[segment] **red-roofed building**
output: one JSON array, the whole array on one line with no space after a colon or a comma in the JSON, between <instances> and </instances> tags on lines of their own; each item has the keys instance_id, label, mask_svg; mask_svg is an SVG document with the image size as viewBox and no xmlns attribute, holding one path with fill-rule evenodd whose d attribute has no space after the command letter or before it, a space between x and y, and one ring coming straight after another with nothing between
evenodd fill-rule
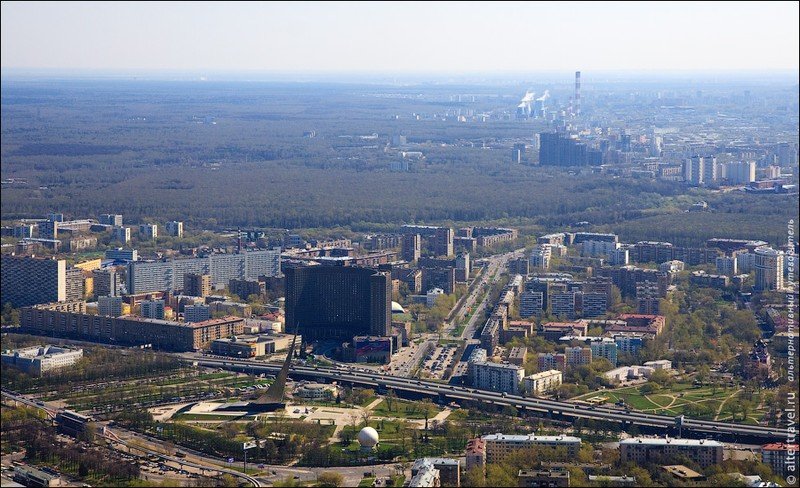
<instances>
[{"instance_id":1,"label":"red-roofed building","mask_svg":"<svg viewBox=\"0 0 800 488\"><path fill-rule=\"evenodd\" d=\"M797 467L797 458L798 444L774 443L761 446L762 462L770 466L776 475L783 476L790 474L790 466ZM792 461L789 461L790 457Z\"/></svg>"},{"instance_id":2,"label":"red-roofed building","mask_svg":"<svg viewBox=\"0 0 800 488\"><path fill-rule=\"evenodd\" d=\"M660 315L642 314L620 314L617 319L624 321L626 325L612 325L606 329L606 333L635 333L648 334L656 336L662 332L665 325L665 317Z\"/></svg>"},{"instance_id":3,"label":"red-roofed building","mask_svg":"<svg viewBox=\"0 0 800 488\"><path fill-rule=\"evenodd\" d=\"M580 322L552 322L541 325L540 333L546 340L557 341L560 337L567 336L586 336L588 328L586 323Z\"/></svg>"},{"instance_id":4,"label":"red-roofed building","mask_svg":"<svg viewBox=\"0 0 800 488\"><path fill-rule=\"evenodd\" d=\"M474 439L470 439L467 444L465 453L466 461L466 469L468 470L476 466L482 469L486 462L486 456L485 441L479 437Z\"/></svg>"}]
</instances>

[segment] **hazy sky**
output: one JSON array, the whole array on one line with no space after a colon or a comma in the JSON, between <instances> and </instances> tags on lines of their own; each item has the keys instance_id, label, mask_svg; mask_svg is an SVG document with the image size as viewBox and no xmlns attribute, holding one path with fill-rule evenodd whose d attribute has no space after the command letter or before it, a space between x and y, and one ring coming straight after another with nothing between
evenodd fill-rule
<instances>
[{"instance_id":1,"label":"hazy sky","mask_svg":"<svg viewBox=\"0 0 800 488\"><path fill-rule=\"evenodd\" d=\"M595 2L464 3L219 3L1 2L2 68L25 68L125 70L262 70L266 71L471 72L566 70L641 70L798 69L798 2L662 3Z\"/></svg>"}]
</instances>

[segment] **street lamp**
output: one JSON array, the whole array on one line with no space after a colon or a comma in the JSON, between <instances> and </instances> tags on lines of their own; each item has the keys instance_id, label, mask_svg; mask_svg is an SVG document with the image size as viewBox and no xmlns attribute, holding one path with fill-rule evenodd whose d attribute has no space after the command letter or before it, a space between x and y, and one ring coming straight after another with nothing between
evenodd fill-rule
<instances>
[{"instance_id":1,"label":"street lamp","mask_svg":"<svg viewBox=\"0 0 800 488\"><path fill-rule=\"evenodd\" d=\"M247 452L248 449L255 448L258 444L254 441L246 441L248 442L243 442L244 462L244 473L247 474L246 472Z\"/></svg>"}]
</instances>

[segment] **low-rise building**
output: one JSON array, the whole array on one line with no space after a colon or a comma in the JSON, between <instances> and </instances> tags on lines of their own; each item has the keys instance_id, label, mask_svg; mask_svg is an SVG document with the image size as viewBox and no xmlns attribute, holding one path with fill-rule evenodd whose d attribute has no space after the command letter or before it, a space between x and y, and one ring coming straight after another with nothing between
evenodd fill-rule
<instances>
[{"instance_id":1,"label":"low-rise building","mask_svg":"<svg viewBox=\"0 0 800 488\"><path fill-rule=\"evenodd\" d=\"M564 354L558 353L539 353L537 361L539 371L555 370L564 371L566 368L566 358Z\"/></svg>"},{"instance_id":2,"label":"low-rise building","mask_svg":"<svg viewBox=\"0 0 800 488\"><path fill-rule=\"evenodd\" d=\"M441 486L450 487L457 487L461 485L460 472L460 464L457 459L443 458L437 458L427 457L415 460L411 468L412 477L416 475L422 469L425 464L431 464L435 469L439 471L439 475Z\"/></svg>"},{"instance_id":3,"label":"low-rise building","mask_svg":"<svg viewBox=\"0 0 800 488\"><path fill-rule=\"evenodd\" d=\"M566 367L576 367L590 364L592 361L592 348L577 346L575 347L566 347L564 352L565 358L565 363Z\"/></svg>"},{"instance_id":4,"label":"low-rise building","mask_svg":"<svg viewBox=\"0 0 800 488\"><path fill-rule=\"evenodd\" d=\"M726 275L709 274L703 271L695 271L691 273L690 279L690 283L701 287L722 288L729 286L730 282L730 278Z\"/></svg>"},{"instance_id":5,"label":"low-rise building","mask_svg":"<svg viewBox=\"0 0 800 488\"><path fill-rule=\"evenodd\" d=\"M308 400L317 401L329 401L335 399L338 393L338 386L330 384L303 381L295 386L293 393L294 396Z\"/></svg>"},{"instance_id":6,"label":"low-rise building","mask_svg":"<svg viewBox=\"0 0 800 488\"><path fill-rule=\"evenodd\" d=\"M632 463L640 465L650 462L667 462L670 458L685 457L695 462L703 468L716 464L722 463L724 445L718 441L708 440L660 438L649 438L639 437L620 440L620 463Z\"/></svg>"},{"instance_id":7,"label":"low-rise building","mask_svg":"<svg viewBox=\"0 0 800 488\"><path fill-rule=\"evenodd\" d=\"M538 395L552 391L562 384L563 379L563 375L561 371L555 369L533 374L523 378L523 389L526 394Z\"/></svg>"},{"instance_id":8,"label":"low-rise building","mask_svg":"<svg viewBox=\"0 0 800 488\"><path fill-rule=\"evenodd\" d=\"M589 475L588 480L593 483L596 483L600 486L627 487L625 486L637 486L637 481L635 477L625 475L621 476L593 475Z\"/></svg>"},{"instance_id":9,"label":"low-rise building","mask_svg":"<svg viewBox=\"0 0 800 488\"><path fill-rule=\"evenodd\" d=\"M412 472L412 476L408 483L408 487L437 487L441 486L440 474L439 470L435 468L433 464L429 462L424 462L417 466L416 472Z\"/></svg>"},{"instance_id":10,"label":"low-rise building","mask_svg":"<svg viewBox=\"0 0 800 488\"><path fill-rule=\"evenodd\" d=\"M358 336L353 338L353 345L356 362L375 363L388 364L391 360L391 356L393 352L391 337L363 336Z\"/></svg>"},{"instance_id":11,"label":"low-rise building","mask_svg":"<svg viewBox=\"0 0 800 488\"><path fill-rule=\"evenodd\" d=\"M533 469L519 470L518 475L518 486L530 488L549 487L570 487L570 474L568 470L564 469L553 468L551 469Z\"/></svg>"},{"instance_id":12,"label":"low-rise building","mask_svg":"<svg viewBox=\"0 0 800 488\"><path fill-rule=\"evenodd\" d=\"M511 348L508 358L509 363L520 366L523 366L526 360L527 356L527 347L523 346L517 346Z\"/></svg>"},{"instance_id":13,"label":"low-rise building","mask_svg":"<svg viewBox=\"0 0 800 488\"><path fill-rule=\"evenodd\" d=\"M560 337L567 336L583 336L587 335L587 324L584 322L551 322L540 325L540 334L546 339L552 341L557 341Z\"/></svg>"},{"instance_id":14,"label":"low-rise building","mask_svg":"<svg viewBox=\"0 0 800 488\"><path fill-rule=\"evenodd\" d=\"M52 487L61 485L61 480L59 476L25 465L14 466L13 481L21 484L18 486L35 487Z\"/></svg>"},{"instance_id":15,"label":"low-rise building","mask_svg":"<svg viewBox=\"0 0 800 488\"><path fill-rule=\"evenodd\" d=\"M672 370L672 364L670 360L663 359L665 360L657 360L644 362L644 366L653 368L655 370Z\"/></svg>"},{"instance_id":16,"label":"low-rise building","mask_svg":"<svg viewBox=\"0 0 800 488\"><path fill-rule=\"evenodd\" d=\"M472 362L469 367L474 369L472 373L473 381L473 385L477 388L508 393L514 395L518 395L520 391L520 385L524 375L524 368L515 365L489 362Z\"/></svg>"},{"instance_id":17,"label":"low-rise building","mask_svg":"<svg viewBox=\"0 0 800 488\"><path fill-rule=\"evenodd\" d=\"M32 376L39 376L47 372L71 366L83 357L83 350L50 345L44 346L36 346L12 350L7 350L2 353L2 364L5 366L10 366L21 370Z\"/></svg>"},{"instance_id":18,"label":"low-rise building","mask_svg":"<svg viewBox=\"0 0 800 488\"><path fill-rule=\"evenodd\" d=\"M646 335L657 336L662 332L665 325L665 317L661 315L645 314L622 314L618 317L618 321L615 321L604 330L611 335L629 335L633 334L642 336ZM624 325L618 322L623 321Z\"/></svg>"},{"instance_id":19,"label":"low-rise building","mask_svg":"<svg viewBox=\"0 0 800 488\"><path fill-rule=\"evenodd\" d=\"M468 471L474 467L484 468L486 461L486 449L485 442L480 438L469 439L466 446L465 455L466 469Z\"/></svg>"},{"instance_id":20,"label":"low-rise building","mask_svg":"<svg viewBox=\"0 0 800 488\"><path fill-rule=\"evenodd\" d=\"M176 351L194 351L208 348L213 340L244 333L244 320L237 317L227 317L196 323L186 323L164 320L139 318L130 316L112 317L85 314L81 312L61 311L49 305L24 308L20 310L20 324L23 328L46 334L58 334L93 341L109 342L128 345L137 345L150 344L153 348Z\"/></svg>"},{"instance_id":21,"label":"low-rise building","mask_svg":"<svg viewBox=\"0 0 800 488\"><path fill-rule=\"evenodd\" d=\"M696 482L705 481L706 477L703 475L683 465L666 465L661 467L663 469L677 479L684 482Z\"/></svg>"},{"instance_id":22,"label":"low-rise building","mask_svg":"<svg viewBox=\"0 0 800 488\"><path fill-rule=\"evenodd\" d=\"M490 464L503 462L512 454L520 449L533 448L547 448L555 450L562 449L565 459L576 459L581 446L581 439L577 437L565 436L509 435L499 433L481 436L486 446L486 463Z\"/></svg>"},{"instance_id":23,"label":"low-rise building","mask_svg":"<svg viewBox=\"0 0 800 488\"><path fill-rule=\"evenodd\" d=\"M250 317L252 314L252 307L247 304L229 301L214 301L209 304L212 315L216 313L227 315L233 315L241 317Z\"/></svg>"},{"instance_id":24,"label":"low-rise building","mask_svg":"<svg viewBox=\"0 0 800 488\"><path fill-rule=\"evenodd\" d=\"M213 341L210 346L212 353L225 356L248 358L254 357L258 357L286 350L290 347L293 336L286 334L264 334L260 335L244 335L220 338ZM302 342L301 336L298 336L297 345Z\"/></svg>"}]
</instances>

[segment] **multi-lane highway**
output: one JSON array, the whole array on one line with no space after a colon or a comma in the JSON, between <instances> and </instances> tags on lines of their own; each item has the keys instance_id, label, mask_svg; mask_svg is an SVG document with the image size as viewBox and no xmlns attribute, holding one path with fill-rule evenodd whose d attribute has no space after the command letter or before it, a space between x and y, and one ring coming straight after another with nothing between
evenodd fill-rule
<instances>
[{"instance_id":1,"label":"multi-lane highway","mask_svg":"<svg viewBox=\"0 0 800 488\"><path fill-rule=\"evenodd\" d=\"M452 323L446 324L445 329L449 335L455 329L455 325L458 320L463 317L466 312L467 308L473 307L477 299L489 284L499 279L500 273L505 266L509 259L524 256L524 247L508 253L492 256L486 259L487 263L486 268L476 280L471 289L470 293L462 300L457 312L454 314L456 318ZM468 339L471 338L476 326L482 325L482 313L484 309L488 304L488 293L481 302L474 310L466 327L462 332L460 337Z\"/></svg>"},{"instance_id":2,"label":"multi-lane highway","mask_svg":"<svg viewBox=\"0 0 800 488\"><path fill-rule=\"evenodd\" d=\"M621 409L583 405L569 402L509 395L504 393L469 388L410 378L405 378L351 370L316 367L293 366L289 375L325 379L373 387L384 387L416 394L444 397L448 400L472 400L494 405L508 406L568 419L586 419L615 422L621 424L660 429L671 431L676 427L676 418L667 416L649 414ZM720 435L731 436L744 436L768 441L786 439L787 433L786 429L723 422L692 419L683 419L681 431L684 436L702 437ZM275 372L278 367L270 365L258 365L257 361L225 359L196 358L198 365L234 370L261 371Z\"/></svg>"},{"instance_id":3,"label":"multi-lane highway","mask_svg":"<svg viewBox=\"0 0 800 488\"><path fill-rule=\"evenodd\" d=\"M167 455L154 449L151 449L141 443L132 443L128 441L106 425L105 424L102 433L103 437L113 442L126 446L129 452L136 450L146 454L155 456L166 462L172 462L182 466L187 466L201 470L218 472L231 475L242 479L257 487L262 485L257 479L244 473L209 463L201 463L199 459L195 461L185 458L179 458ZM4 390L2 396L31 407L39 409L43 411L52 418L62 409L55 408L43 402L36 402L16 393ZM153 442L161 442L156 439Z\"/></svg>"}]
</instances>

